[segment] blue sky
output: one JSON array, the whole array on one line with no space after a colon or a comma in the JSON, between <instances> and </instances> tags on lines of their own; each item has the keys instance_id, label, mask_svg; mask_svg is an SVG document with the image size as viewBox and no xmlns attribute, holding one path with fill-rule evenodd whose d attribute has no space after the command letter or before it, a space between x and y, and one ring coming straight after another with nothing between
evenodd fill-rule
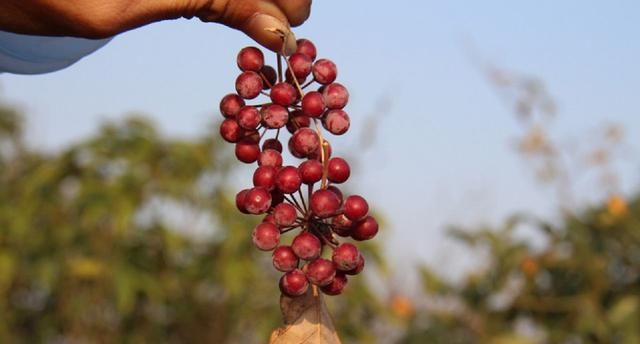
<instances>
[{"instance_id":1,"label":"blue sky","mask_svg":"<svg viewBox=\"0 0 640 344\"><path fill-rule=\"evenodd\" d=\"M394 1L343 2L315 1L309 21L295 31L296 35L314 40L321 56L333 59L339 67L339 81L350 87L351 101L347 108L352 118L352 134L332 140L337 152L358 159L350 185L353 190L370 198L373 205L387 216L386 247L396 260L421 260L453 270L465 260L450 257L461 252L442 237L444 225L452 223L495 223L514 210L526 210L547 216L554 216L555 195L534 182L530 173L511 149L512 140L521 132L513 115L496 94L475 62L480 60L542 79L559 104L559 115L553 129L560 138L587 134L611 121L625 124L628 140L637 150L640 136L640 66L640 25L637 21L640 3L632 1L588 2L580 1L480 1ZM52 150L92 133L100 122L135 112L150 113L167 134L186 137L202 133L216 117L219 98L234 89L236 51L252 42L244 35L215 24L205 24L193 19L153 24L118 36L107 46L66 70L39 76L0 75L0 96L27 110L30 138L33 145ZM375 145L363 151L358 139L367 116L377 111L381 101L389 103L389 110L379 113ZM624 174L623 192L638 189L638 159ZM590 190L579 190L585 200L594 195Z\"/></svg>"}]
</instances>

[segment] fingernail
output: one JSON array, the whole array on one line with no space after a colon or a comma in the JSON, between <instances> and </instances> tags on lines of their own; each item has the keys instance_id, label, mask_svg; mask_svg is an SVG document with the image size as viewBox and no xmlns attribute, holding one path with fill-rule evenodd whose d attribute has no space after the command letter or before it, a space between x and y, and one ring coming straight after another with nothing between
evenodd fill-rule
<instances>
[{"instance_id":1,"label":"fingernail","mask_svg":"<svg viewBox=\"0 0 640 344\"><path fill-rule=\"evenodd\" d=\"M270 31L272 35L277 35L278 33L273 31L278 31L282 34L284 34L284 51L285 55L290 55L295 52L297 47L295 35L291 31L289 27L284 23L275 17L271 16L271 15L259 13L254 15L247 24L252 27L263 29Z\"/></svg>"}]
</instances>

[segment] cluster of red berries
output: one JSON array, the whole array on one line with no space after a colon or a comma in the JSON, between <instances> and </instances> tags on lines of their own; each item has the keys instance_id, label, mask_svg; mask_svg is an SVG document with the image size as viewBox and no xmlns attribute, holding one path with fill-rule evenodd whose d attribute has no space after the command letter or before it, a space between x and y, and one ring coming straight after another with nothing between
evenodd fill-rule
<instances>
[{"instance_id":1,"label":"cluster of red berries","mask_svg":"<svg viewBox=\"0 0 640 344\"><path fill-rule=\"evenodd\" d=\"M272 251L273 266L284 274L279 281L280 291L289 296L303 295L312 283L326 294L335 295L341 294L347 282L347 275L359 274L364 269L364 258L354 243L338 241L338 237L350 238L356 241L372 239L378 231L378 223L368 212L369 206L363 197L356 195L345 197L336 185L346 182L350 175L350 166L343 158L331 156L331 145L325 140L320 125L332 135L343 135L349 128L350 122L348 114L342 110L348 102L349 93L343 85L336 82L337 66L328 59L316 59L316 48L310 40L300 39L297 43L297 51L287 58L277 53L277 69L265 64L263 52L254 46L241 49L237 57L237 64L241 71L235 82L236 93L228 94L221 100L220 111L225 118L220 127L220 133L227 142L234 143L236 158L245 163L258 163L252 179L254 187L240 191L236 197L236 205L241 212L255 215L266 214L262 222L252 232L253 243L259 250ZM289 132L288 149L293 157L304 160L297 166L283 166L283 146L281 142L285 133L283 127ZM281 235L294 230L298 232L289 245L281 242ZM261 104L246 104L247 100L258 98L262 94L271 100ZM316 83L321 84L317 90L304 93L304 89ZM275 137L265 138L266 132L275 132ZM283 60L287 67L283 76ZM328 247L333 251L323 250Z\"/></svg>"}]
</instances>

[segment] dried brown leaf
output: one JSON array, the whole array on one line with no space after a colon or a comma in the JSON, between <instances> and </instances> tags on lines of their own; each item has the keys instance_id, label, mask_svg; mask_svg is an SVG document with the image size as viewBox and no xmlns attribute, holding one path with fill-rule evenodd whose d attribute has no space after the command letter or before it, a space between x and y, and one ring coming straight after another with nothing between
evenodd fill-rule
<instances>
[{"instance_id":1,"label":"dried brown leaf","mask_svg":"<svg viewBox=\"0 0 640 344\"><path fill-rule=\"evenodd\" d=\"M273 331L269 343L273 344L339 344L341 343L323 299L322 294L315 287L309 289L305 295L293 298L282 295L280 304L285 324L282 328L277 329Z\"/></svg>"}]
</instances>

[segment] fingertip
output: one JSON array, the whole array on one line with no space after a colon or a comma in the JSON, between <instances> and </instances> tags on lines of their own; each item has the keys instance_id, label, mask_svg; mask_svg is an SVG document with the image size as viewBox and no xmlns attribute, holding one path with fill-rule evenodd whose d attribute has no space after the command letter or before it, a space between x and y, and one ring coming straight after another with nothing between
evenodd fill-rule
<instances>
[{"instance_id":1,"label":"fingertip","mask_svg":"<svg viewBox=\"0 0 640 344\"><path fill-rule=\"evenodd\" d=\"M257 42L267 48L275 52L283 53L287 56L293 54L297 48L296 39L288 24L268 14L259 13L252 16L245 24L242 29L249 36Z\"/></svg>"}]
</instances>

